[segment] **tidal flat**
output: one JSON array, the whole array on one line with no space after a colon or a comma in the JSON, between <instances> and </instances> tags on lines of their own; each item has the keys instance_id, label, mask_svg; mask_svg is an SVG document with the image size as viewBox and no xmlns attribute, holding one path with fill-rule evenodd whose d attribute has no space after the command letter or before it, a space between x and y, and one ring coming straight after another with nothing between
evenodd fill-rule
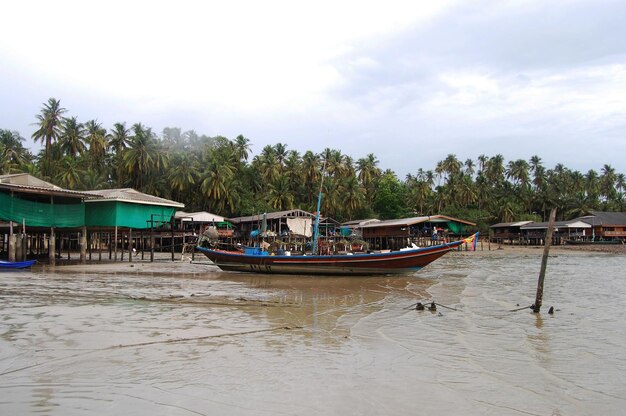
<instances>
[{"instance_id":1,"label":"tidal flat","mask_svg":"<svg viewBox=\"0 0 626 416\"><path fill-rule=\"evenodd\" d=\"M393 414L536 415L622 415L626 403L626 257L622 254L555 250L549 258L542 313L510 310L533 304L542 250L507 250L451 253L412 276L346 278L225 273L206 262L145 262L45 267L0 274L0 414L93 415L113 414L140 415L389 415ZM416 311L413 304L435 300L439 305L436 311Z\"/></svg>"}]
</instances>

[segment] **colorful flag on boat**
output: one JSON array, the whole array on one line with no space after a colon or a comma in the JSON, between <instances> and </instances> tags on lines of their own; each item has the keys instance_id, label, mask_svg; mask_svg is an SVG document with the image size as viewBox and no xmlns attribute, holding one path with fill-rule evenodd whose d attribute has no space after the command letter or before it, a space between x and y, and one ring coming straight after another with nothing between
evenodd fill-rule
<instances>
[{"instance_id":1,"label":"colorful flag on boat","mask_svg":"<svg viewBox=\"0 0 626 416\"><path fill-rule=\"evenodd\" d=\"M464 242L468 244L472 244L471 249L473 251L477 250L476 249L477 244L479 235L479 231L471 236L468 237L464 239Z\"/></svg>"}]
</instances>

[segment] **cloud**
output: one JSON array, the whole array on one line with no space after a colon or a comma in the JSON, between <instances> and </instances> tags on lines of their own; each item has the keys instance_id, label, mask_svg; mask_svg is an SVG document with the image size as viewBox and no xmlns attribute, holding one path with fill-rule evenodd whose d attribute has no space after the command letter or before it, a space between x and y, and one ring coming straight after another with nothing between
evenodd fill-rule
<instances>
[{"instance_id":1,"label":"cloud","mask_svg":"<svg viewBox=\"0 0 626 416\"><path fill-rule=\"evenodd\" d=\"M104 3L23 1L7 4L3 11L7 17L0 28L0 87L5 91L0 98L0 127L18 129L26 137L33 131L30 125L42 102L52 95L82 121L96 117L107 126L117 121L142 122L158 131L167 126L178 126L207 134L247 135L258 149L280 141L297 150L338 148L356 158L375 152L384 168L392 168L402 176L419 168L431 169L450 152L462 159L501 152L508 160L539 154L547 164L554 162L585 170L608 163L625 172L626 164L618 155L626 128L626 28L622 23L626 4L620 1L525 1L431 2L388 1L384 3L323 1L308 5L286 1L268 2L185 2L174 6L168 2L124 2L117 0ZM615 151L592 153L574 150L591 145Z\"/></svg>"}]
</instances>

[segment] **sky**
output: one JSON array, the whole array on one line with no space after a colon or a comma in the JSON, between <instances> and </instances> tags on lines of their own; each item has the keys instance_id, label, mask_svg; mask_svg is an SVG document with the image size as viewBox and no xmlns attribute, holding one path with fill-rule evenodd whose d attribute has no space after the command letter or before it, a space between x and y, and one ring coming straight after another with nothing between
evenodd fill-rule
<instances>
[{"instance_id":1,"label":"sky","mask_svg":"<svg viewBox=\"0 0 626 416\"><path fill-rule=\"evenodd\" d=\"M41 147L30 140L41 105L53 96L79 121L96 119L109 129L115 122L143 123L159 134L164 127L178 127L211 136L221 135L233 139L241 133L252 142L252 157L268 144L285 143L288 150L320 152L329 146L357 159L375 153L381 168L394 170L400 177L435 168L437 162L454 153L461 161L502 154L507 161L539 155L547 169L559 163L584 173L610 164L618 173L626 173L626 2L609 0L381 1L159 1L35 1L3 2L0 29L0 128L19 131L34 152Z\"/></svg>"}]
</instances>

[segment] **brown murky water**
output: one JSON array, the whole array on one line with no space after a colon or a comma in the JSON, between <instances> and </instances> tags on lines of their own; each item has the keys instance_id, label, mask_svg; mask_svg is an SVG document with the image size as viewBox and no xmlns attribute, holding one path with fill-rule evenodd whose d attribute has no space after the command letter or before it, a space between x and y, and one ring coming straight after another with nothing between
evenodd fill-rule
<instances>
[{"instance_id":1,"label":"brown murky water","mask_svg":"<svg viewBox=\"0 0 626 416\"><path fill-rule=\"evenodd\" d=\"M93 415L114 414L137 415L429 415L623 415L626 403L626 256L567 252L550 258L545 289L544 310L540 316L524 311L512 313L507 311L533 302L540 257L538 253L480 254L452 253L412 277L331 278L270 276L220 273L212 266L177 264L189 273L172 275L172 265L155 266L161 273L150 274L133 271L77 272L64 267L51 271L3 272L0 276L0 414ZM440 308L435 312L407 309L416 302L431 299L458 310ZM553 317L546 313L550 304L558 310Z\"/></svg>"}]
</instances>

